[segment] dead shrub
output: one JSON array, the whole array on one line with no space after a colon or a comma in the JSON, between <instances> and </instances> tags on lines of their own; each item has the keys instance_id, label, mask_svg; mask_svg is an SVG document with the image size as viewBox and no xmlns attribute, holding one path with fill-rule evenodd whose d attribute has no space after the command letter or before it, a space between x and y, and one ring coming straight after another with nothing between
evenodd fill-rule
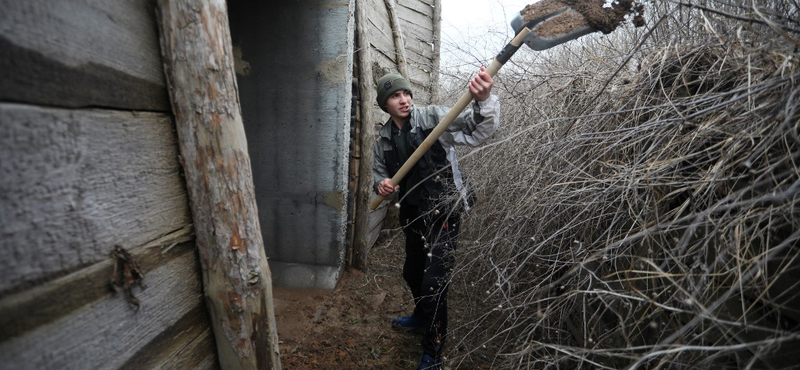
<instances>
[{"instance_id":1,"label":"dead shrub","mask_svg":"<svg viewBox=\"0 0 800 370\"><path fill-rule=\"evenodd\" d=\"M495 79L504 105L502 128L490 145L462 154L462 161L476 189L478 203L465 219L452 291L450 357L455 368L489 364L494 369L695 369L790 368L800 362L800 356L786 350L800 342L800 169L800 133L798 47L798 8L789 1L761 2L756 10L747 2L734 3L710 0L695 5L685 0L650 5L648 30L625 29L616 34L573 43L551 53L530 54Z\"/></svg>"}]
</instances>

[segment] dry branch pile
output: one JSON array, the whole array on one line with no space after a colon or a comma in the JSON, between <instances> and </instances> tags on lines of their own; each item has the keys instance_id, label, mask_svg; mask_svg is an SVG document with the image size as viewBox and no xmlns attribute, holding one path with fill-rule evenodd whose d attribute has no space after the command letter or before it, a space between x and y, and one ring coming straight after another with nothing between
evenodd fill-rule
<instances>
[{"instance_id":1,"label":"dry branch pile","mask_svg":"<svg viewBox=\"0 0 800 370\"><path fill-rule=\"evenodd\" d=\"M495 79L504 104L503 128L492 145L461 155L477 191L478 205L465 219L453 289L453 325L450 357L455 367L489 363L493 369L685 369L791 368L800 362L795 350L800 342L800 96L800 10L793 0L734 2L711 0L694 5L685 0L650 4L647 28L620 30L614 34L574 43L548 53L531 54Z\"/></svg>"}]
</instances>

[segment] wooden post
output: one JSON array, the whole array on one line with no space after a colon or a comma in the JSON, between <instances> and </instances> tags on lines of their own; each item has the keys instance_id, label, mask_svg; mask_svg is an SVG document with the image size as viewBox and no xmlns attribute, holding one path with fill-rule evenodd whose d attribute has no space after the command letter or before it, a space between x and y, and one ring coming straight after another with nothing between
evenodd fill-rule
<instances>
[{"instance_id":1,"label":"wooden post","mask_svg":"<svg viewBox=\"0 0 800 370\"><path fill-rule=\"evenodd\" d=\"M395 50L395 59L396 65L400 74L410 81L411 77L408 73L405 45L399 19L395 5L393 0L384 0L390 22Z\"/></svg>"},{"instance_id":2,"label":"wooden post","mask_svg":"<svg viewBox=\"0 0 800 370\"><path fill-rule=\"evenodd\" d=\"M365 270L367 266L367 258L370 227L370 213L369 204L373 193L372 188L372 164L373 160L372 149L375 140L372 110L376 95L373 78L371 48L368 33L367 4L362 0L356 2L356 14L359 72L358 86L360 99L359 109L360 117L360 130L358 139L360 152L357 192L355 197L356 207L356 212L354 216L354 233L352 266L358 269Z\"/></svg>"},{"instance_id":3,"label":"wooden post","mask_svg":"<svg viewBox=\"0 0 800 370\"><path fill-rule=\"evenodd\" d=\"M441 26L442 0L434 0L433 5L433 45L434 43L433 58L431 69L431 93L430 104L439 104L439 91L441 52Z\"/></svg>"},{"instance_id":4,"label":"wooden post","mask_svg":"<svg viewBox=\"0 0 800 370\"><path fill-rule=\"evenodd\" d=\"M232 54L229 24L225 0L159 0L157 9L159 21L163 59L172 107L176 122L182 164L184 168L203 274L204 292L212 323L221 369L281 369L272 296L271 278L259 225L250 162L240 108Z\"/></svg>"}]
</instances>

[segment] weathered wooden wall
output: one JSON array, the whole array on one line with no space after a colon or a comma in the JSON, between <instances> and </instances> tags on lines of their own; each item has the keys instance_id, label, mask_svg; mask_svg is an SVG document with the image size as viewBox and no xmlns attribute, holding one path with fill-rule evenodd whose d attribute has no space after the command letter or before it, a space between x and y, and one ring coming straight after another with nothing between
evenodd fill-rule
<instances>
[{"instance_id":1,"label":"weathered wooden wall","mask_svg":"<svg viewBox=\"0 0 800 370\"><path fill-rule=\"evenodd\" d=\"M218 368L210 325L203 300L185 184L181 174L175 131L165 84L153 0L106 1L102 0L0 0L0 151L0 369L139 369L143 368L208 369ZM143 272L146 289L132 288L141 305L136 310L126 299L125 294L113 292L110 282L114 268L111 252L117 243L130 252Z\"/></svg>"},{"instance_id":2,"label":"weathered wooden wall","mask_svg":"<svg viewBox=\"0 0 800 370\"><path fill-rule=\"evenodd\" d=\"M389 0L389 4L394 6L387 6L387 0L370 0L364 2L366 6L368 23L368 33L372 50L374 81L387 72L398 71L398 57L391 23L392 15L389 11L394 8L402 37L408 68L408 77L413 87L415 104L425 104L431 101L432 80L438 77L438 41L439 35L435 33L435 26L439 21L436 17L436 0L405 0L401 1Z\"/></svg>"},{"instance_id":3,"label":"weathered wooden wall","mask_svg":"<svg viewBox=\"0 0 800 370\"><path fill-rule=\"evenodd\" d=\"M369 111L360 109L354 123L357 128L353 134L353 147L357 152L352 156L350 167L360 169L350 173L350 188L352 193L359 192L351 216L354 221L354 229L351 235L351 264L360 268L366 267L366 251L374 244L387 218L387 203L372 212L367 207L375 193L371 190L372 175L370 170L372 161L371 149L378 130L390 117L379 108L375 101L375 83L385 73L400 72L408 78L412 85L415 105L435 103L439 76L441 0L358 0L356 21L358 58L356 64L359 104L369 104Z\"/></svg>"}]
</instances>

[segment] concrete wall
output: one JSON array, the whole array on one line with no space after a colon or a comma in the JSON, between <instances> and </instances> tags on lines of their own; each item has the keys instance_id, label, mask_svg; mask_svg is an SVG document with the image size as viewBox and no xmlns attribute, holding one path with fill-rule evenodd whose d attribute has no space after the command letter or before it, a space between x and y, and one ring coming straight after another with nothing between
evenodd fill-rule
<instances>
[{"instance_id":1,"label":"concrete wall","mask_svg":"<svg viewBox=\"0 0 800 370\"><path fill-rule=\"evenodd\" d=\"M275 286L301 288L334 288L345 256L346 206L353 51L353 0L338 0L272 2L241 0L233 0L228 2L241 104L253 171L261 228Z\"/></svg>"}]
</instances>

